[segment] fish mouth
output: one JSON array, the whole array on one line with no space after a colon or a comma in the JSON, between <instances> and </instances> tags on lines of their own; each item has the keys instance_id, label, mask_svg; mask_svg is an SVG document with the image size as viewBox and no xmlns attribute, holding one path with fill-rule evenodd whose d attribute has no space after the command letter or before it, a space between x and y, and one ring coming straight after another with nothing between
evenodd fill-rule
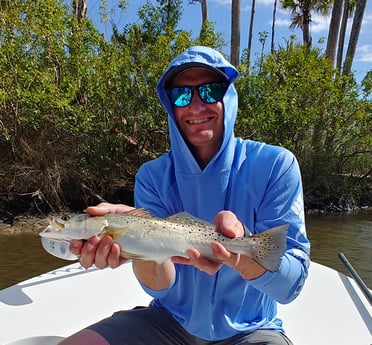
<instances>
[{"instance_id":1,"label":"fish mouth","mask_svg":"<svg viewBox=\"0 0 372 345\"><path fill-rule=\"evenodd\" d=\"M49 227L51 231L57 232L62 230L65 226L65 224L61 221L59 221L56 217L52 217Z\"/></svg>"},{"instance_id":2,"label":"fish mouth","mask_svg":"<svg viewBox=\"0 0 372 345\"><path fill-rule=\"evenodd\" d=\"M57 228L54 223L53 225L49 224L43 231L38 234L42 237L53 238L54 238L60 234L61 234L61 228Z\"/></svg>"},{"instance_id":3,"label":"fish mouth","mask_svg":"<svg viewBox=\"0 0 372 345\"><path fill-rule=\"evenodd\" d=\"M56 219L56 217L52 216L49 222L49 224L43 231L39 233L41 237L55 238L55 236L57 236L62 233L63 228L64 230L65 225L61 222Z\"/></svg>"}]
</instances>

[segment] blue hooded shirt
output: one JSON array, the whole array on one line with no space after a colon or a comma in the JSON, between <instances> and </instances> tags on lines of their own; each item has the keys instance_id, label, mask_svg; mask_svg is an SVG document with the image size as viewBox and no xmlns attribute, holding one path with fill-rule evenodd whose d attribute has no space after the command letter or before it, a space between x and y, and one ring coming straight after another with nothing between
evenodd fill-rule
<instances>
[{"instance_id":1,"label":"blue hooded shirt","mask_svg":"<svg viewBox=\"0 0 372 345\"><path fill-rule=\"evenodd\" d=\"M172 285L164 290L154 290L142 285L146 292L154 297L151 305L165 307L172 315L189 333L206 340L215 341L229 338L243 332L252 332L258 329L271 329L283 332L282 321L276 317L276 302L289 303L298 295L307 276L310 247L305 230L302 185L298 164L293 154L283 148L249 140L243 140L234 136L234 129L237 113L238 97L233 82L238 76L237 70L218 52L210 48L197 46L190 48L173 60L158 82L157 89L159 99L167 112L171 147L170 151L142 166L136 175L135 194L135 207L143 207L160 217L165 217L184 211L211 223L220 210L229 210L235 213L240 221L253 233L258 233L279 225L288 224L287 249L277 272L266 272L255 280L245 280L233 269L224 265L214 276L202 272L192 266L176 264L176 278ZM198 62L220 69L228 78L229 86L223 98L224 112L224 132L222 146L205 168L201 169L187 145L177 127L165 85L168 74L174 67L191 62Z\"/></svg>"}]
</instances>

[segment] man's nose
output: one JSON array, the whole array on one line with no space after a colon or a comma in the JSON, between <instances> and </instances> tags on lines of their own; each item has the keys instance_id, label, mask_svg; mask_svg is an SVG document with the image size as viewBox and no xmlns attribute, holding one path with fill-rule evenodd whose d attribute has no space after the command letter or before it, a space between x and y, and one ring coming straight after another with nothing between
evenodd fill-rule
<instances>
[{"instance_id":1,"label":"man's nose","mask_svg":"<svg viewBox=\"0 0 372 345\"><path fill-rule=\"evenodd\" d=\"M190 105L191 107L200 108L200 107L205 108L205 104L200 97L199 92L197 89L194 89L192 99Z\"/></svg>"}]
</instances>

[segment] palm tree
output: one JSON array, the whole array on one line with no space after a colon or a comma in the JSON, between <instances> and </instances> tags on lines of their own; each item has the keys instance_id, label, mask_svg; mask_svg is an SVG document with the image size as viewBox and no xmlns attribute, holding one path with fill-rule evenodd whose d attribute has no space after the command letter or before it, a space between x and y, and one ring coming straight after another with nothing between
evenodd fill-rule
<instances>
[{"instance_id":1,"label":"palm tree","mask_svg":"<svg viewBox=\"0 0 372 345\"><path fill-rule=\"evenodd\" d=\"M277 4L277 0L274 0L273 13L272 29L271 42L271 51L272 55L274 52L274 48L275 48L274 44L275 40L275 26L276 16Z\"/></svg>"},{"instance_id":2,"label":"palm tree","mask_svg":"<svg viewBox=\"0 0 372 345\"><path fill-rule=\"evenodd\" d=\"M303 41L304 45L311 47L312 41L310 32L311 14L312 11L322 14L327 14L332 0L279 0L283 9L289 10L292 14L292 23L290 26L291 28L298 27L302 30L303 34Z\"/></svg>"},{"instance_id":3,"label":"palm tree","mask_svg":"<svg viewBox=\"0 0 372 345\"><path fill-rule=\"evenodd\" d=\"M201 4L202 20L201 28L199 36L199 38L202 38L205 32L205 29L208 22L208 5L207 0L189 0L188 4L191 5L196 3L200 3Z\"/></svg>"},{"instance_id":4,"label":"palm tree","mask_svg":"<svg viewBox=\"0 0 372 345\"><path fill-rule=\"evenodd\" d=\"M200 3L201 1L202 17L202 23L204 23L208 21L208 7L207 0L201 0Z\"/></svg>"},{"instance_id":5,"label":"palm tree","mask_svg":"<svg viewBox=\"0 0 372 345\"><path fill-rule=\"evenodd\" d=\"M255 12L255 0L252 0L251 9L250 23L249 30L248 38L247 55L247 62L248 70L249 72L250 61L251 51L253 32L253 27Z\"/></svg>"},{"instance_id":6,"label":"palm tree","mask_svg":"<svg viewBox=\"0 0 372 345\"><path fill-rule=\"evenodd\" d=\"M73 8L73 12L75 16L78 20L79 22L87 16L87 0L73 0L73 5L72 3Z\"/></svg>"},{"instance_id":7,"label":"palm tree","mask_svg":"<svg viewBox=\"0 0 372 345\"><path fill-rule=\"evenodd\" d=\"M367 0L358 0L356 4L354 17L350 35L349 43L343 67L342 75L350 75L351 67L354 59L355 53L356 48L359 37L362 22L366 6Z\"/></svg>"},{"instance_id":8,"label":"palm tree","mask_svg":"<svg viewBox=\"0 0 372 345\"><path fill-rule=\"evenodd\" d=\"M342 14L342 10L343 0L334 0L334 1L330 23L328 36L326 49L325 56L331 60L333 65L335 59L336 49L339 32L341 18Z\"/></svg>"},{"instance_id":9,"label":"palm tree","mask_svg":"<svg viewBox=\"0 0 372 345\"><path fill-rule=\"evenodd\" d=\"M231 38L230 57L230 61L233 65L237 66L239 65L240 53L240 0L232 0L231 15Z\"/></svg>"},{"instance_id":10,"label":"palm tree","mask_svg":"<svg viewBox=\"0 0 372 345\"><path fill-rule=\"evenodd\" d=\"M208 7L207 0L189 0L188 4L191 5L196 3L200 3L201 4L202 18L202 28L205 22L206 23L208 20Z\"/></svg>"},{"instance_id":11,"label":"palm tree","mask_svg":"<svg viewBox=\"0 0 372 345\"><path fill-rule=\"evenodd\" d=\"M343 51L347 26L348 19L350 15L350 0L344 0L343 7L343 11L340 29L339 36L337 53L337 57L336 66L339 72L341 70L343 54Z\"/></svg>"},{"instance_id":12,"label":"palm tree","mask_svg":"<svg viewBox=\"0 0 372 345\"><path fill-rule=\"evenodd\" d=\"M342 17L340 30L339 37L337 53L337 59L336 66L339 72L340 70L341 72L342 64L343 54L345 42L345 38L348 20L353 14L355 10L356 2L358 0L344 0L343 13Z\"/></svg>"}]
</instances>

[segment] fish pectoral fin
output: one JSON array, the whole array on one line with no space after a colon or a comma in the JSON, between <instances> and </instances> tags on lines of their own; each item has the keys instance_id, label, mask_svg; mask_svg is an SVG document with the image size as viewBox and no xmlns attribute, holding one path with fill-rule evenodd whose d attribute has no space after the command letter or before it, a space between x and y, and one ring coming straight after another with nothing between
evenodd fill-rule
<instances>
[{"instance_id":1,"label":"fish pectoral fin","mask_svg":"<svg viewBox=\"0 0 372 345\"><path fill-rule=\"evenodd\" d=\"M120 256L123 258L130 260L147 261L154 261L158 263L159 264L161 264L165 261L163 260L151 260L148 258L142 255L133 253L130 253L123 250L121 250Z\"/></svg>"},{"instance_id":2,"label":"fish pectoral fin","mask_svg":"<svg viewBox=\"0 0 372 345\"><path fill-rule=\"evenodd\" d=\"M123 250L121 250L120 255L123 258L130 260L139 260L143 261L147 259L142 255L133 253L131 253L127 252Z\"/></svg>"},{"instance_id":3,"label":"fish pectoral fin","mask_svg":"<svg viewBox=\"0 0 372 345\"><path fill-rule=\"evenodd\" d=\"M117 227L113 227L108 225L104 227L100 233L100 235L105 235L110 236L114 239L124 236L124 235L126 232L127 231L123 228Z\"/></svg>"}]
</instances>

